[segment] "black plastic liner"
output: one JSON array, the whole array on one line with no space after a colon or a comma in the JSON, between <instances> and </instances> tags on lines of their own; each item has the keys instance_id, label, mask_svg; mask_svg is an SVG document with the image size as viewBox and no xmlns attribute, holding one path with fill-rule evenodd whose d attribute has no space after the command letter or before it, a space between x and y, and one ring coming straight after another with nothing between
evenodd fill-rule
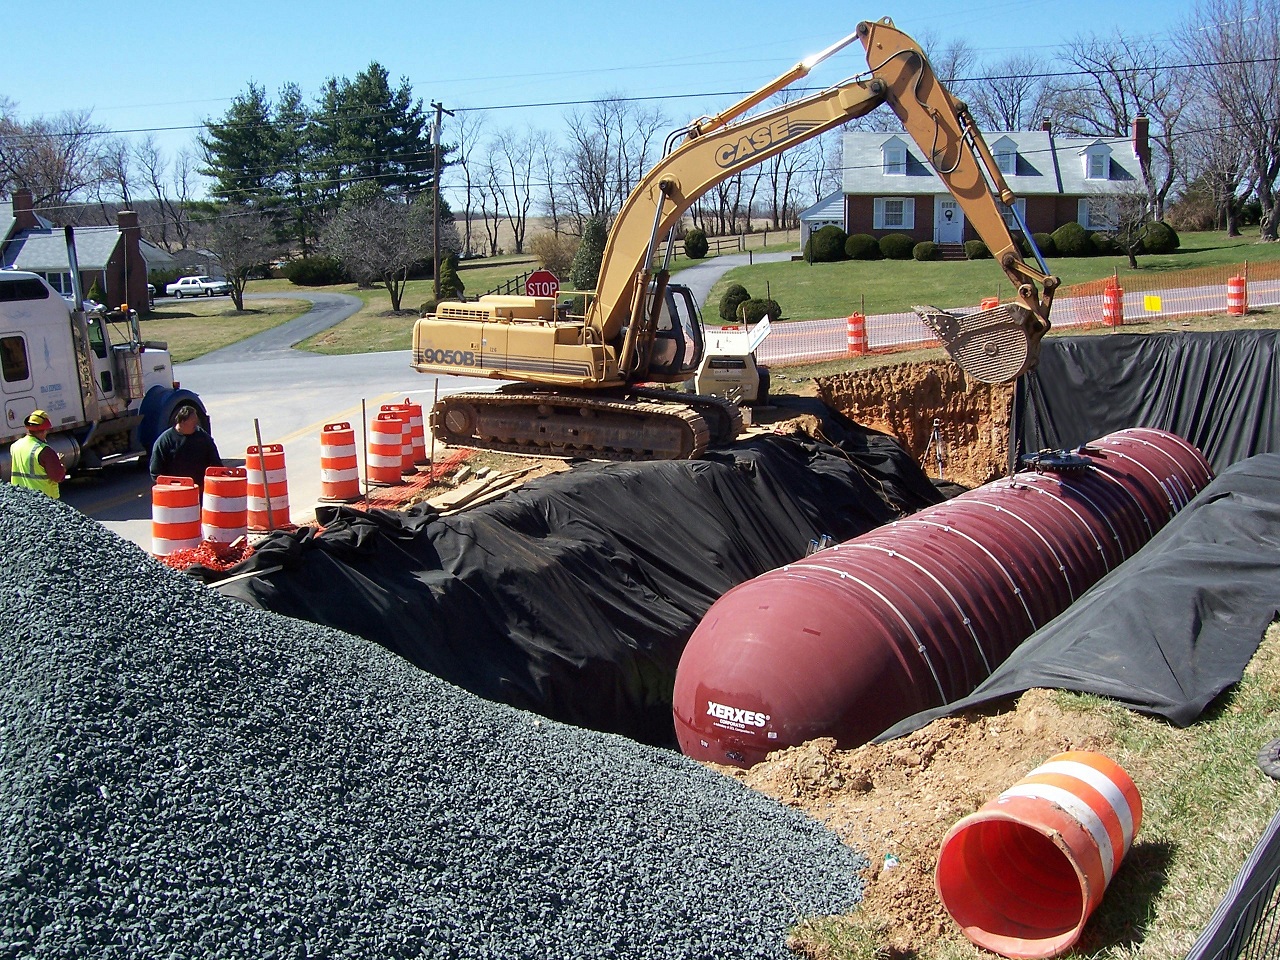
<instances>
[{"instance_id":1,"label":"black plastic liner","mask_svg":"<svg viewBox=\"0 0 1280 960\"><path fill-rule=\"evenodd\" d=\"M535 711L543 716L660 745L675 745L670 694L683 646L712 602L736 584L804 556L811 540L827 535L840 542L943 499L918 466L891 438L862 428L816 403L795 402L796 412L819 413L828 443L765 435L698 460L616 464L589 463L527 483L498 500L443 518L428 507L399 511L322 508L316 517L325 530L273 535L217 589L255 606L340 629L380 643L421 668L484 698Z\"/></svg>"},{"instance_id":2,"label":"black plastic liner","mask_svg":"<svg viewBox=\"0 0 1280 960\"><path fill-rule=\"evenodd\" d=\"M1280 451L1280 330L1235 330L1215 333L1124 334L1049 338L1042 341L1039 366L1018 382L1014 415L1018 442L1011 456L1048 449L1069 449L1127 427L1149 427L1172 432L1196 446L1218 473L1229 465L1258 454Z\"/></svg>"},{"instance_id":3,"label":"black plastic liner","mask_svg":"<svg viewBox=\"0 0 1280 960\"><path fill-rule=\"evenodd\" d=\"M1216 696L1240 680L1268 625L1280 614L1280 454L1263 454L1228 467L1138 553L1101 580L1061 615L1032 635L970 696L901 721L876 738L878 742L902 736L938 718L1012 697L1032 688L1055 688L1107 696L1143 713L1160 716L1181 727L1193 723Z\"/></svg>"}]
</instances>

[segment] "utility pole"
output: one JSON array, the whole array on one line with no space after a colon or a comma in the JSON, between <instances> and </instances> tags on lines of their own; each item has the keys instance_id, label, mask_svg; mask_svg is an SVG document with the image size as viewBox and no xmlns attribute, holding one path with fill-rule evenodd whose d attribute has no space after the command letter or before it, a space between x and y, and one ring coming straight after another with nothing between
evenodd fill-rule
<instances>
[{"instance_id":1,"label":"utility pole","mask_svg":"<svg viewBox=\"0 0 1280 960\"><path fill-rule=\"evenodd\" d=\"M442 115L446 113L450 116L454 116L453 112L445 110L440 102L432 102L431 106L435 108L435 118L432 137L434 173L433 178L433 285L434 299L438 300L440 296L440 266L439 217L441 147L441 137Z\"/></svg>"}]
</instances>

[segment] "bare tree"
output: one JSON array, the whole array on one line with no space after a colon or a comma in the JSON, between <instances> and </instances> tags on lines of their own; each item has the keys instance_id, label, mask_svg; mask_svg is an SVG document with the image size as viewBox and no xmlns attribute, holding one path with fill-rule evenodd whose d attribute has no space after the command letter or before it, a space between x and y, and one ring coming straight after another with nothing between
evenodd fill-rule
<instances>
[{"instance_id":1,"label":"bare tree","mask_svg":"<svg viewBox=\"0 0 1280 960\"><path fill-rule=\"evenodd\" d=\"M0 191L11 193L15 187L31 188L35 205L46 208L64 206L93 189L102 179L103 153L108 134L106 130L93 122L89 111L69 111L50 118L38 118L25 123L18 119L13 101L4 100L0 105Z\"/></svg>"},{"instance_id":2,"label":"bare tree","mask_svg":"<svg viewBox=\"0 0 1280 960\"><path fill-rule=\"evenodd\" d=\"M1280 224L1280 212L1277 208L1277 179L1280 169L1280 0L1205 0L1197 5L1182 31L1181 44L1185 52L1195 51L1198 60L1215 60L1214 66L1195 72L1196 89L1229 123L1221 136L1238 141L1247 156L1253 193L1261 206L1260 236L1263 240L1276 241Z\"/></svg>"},{"instance_id":3,"label":"bare tree","mask_svg":"<svg viewBox=\"0 0 1280 960\"><path fill-rule=\"evenodd\" d=\"M607 220L620 209L622 203L654 159L654 141L667 121L659 110L642 108L615 95L592 104L586 112L573 111L568 117L568 145L565 156L565 171L568 208L579 232L588 217L596 217Z\"/></svg>"},{"instance_id":4,"label":"bare tree","mask_svg":"<svg viewBox=\"0 0 1280 960\"><path fill-rule=\"evenodd\" d=\"M1142 230L1153 218L1146 189L1136 183L1132 189L1121 193L1110 193L1089 199L1090 209L1089 218L1090 224L1097 224L1110 234L1115 243L1126 256L1132 269L1138 269L1137 255L1142 249Z\"/></svg>"},{"instance_id":5,"label":"bare tree","mask_svg":"<svg viewBox=\"0 0 1280 960\"><path fill-rule=\"evenodd\" d=\"M1041 62L1029 55L1019 54L996 63L984 70L988 75L981 84L974 84L968 101L974 118L980 128L989 131L1013 131L1037 129L1045 116L1051 112L1053 93L1041 73Z\"/></svg>"},{"instance_id":6,"label":"bare tree","mask_svg":"<svg viewBox=\"0 0 1280 960\"><path fill-rule=\"evenodd\" d=\"M544 193L544 209L551 222L552 234L560 235L563 229L564 205L562 198L564 191L564 161L562 152L558 148L556 139L542 131L538 136L535 147L538 172L543 181Z\"/></svg>"},{"instance_id":7,"label":"bare tree","mask_svg":"<svg viewBox=\"0 0 1280 960\"><path fill-rule=\"evenodd\" d=\"M134 199L131 187L134 177L133 154L130 144L124 137L115 136L105 139L101 153L101 175L94 187L94 192L105 222L109 222L110 216L108 205L122 205L126 208L134 208Z\"/></svg>"},{"instance_id":8,"label":"bare tree","mask_svg":"<svg viewBox=\"0 0 1280 960\"><path fill-rule=\"evenodd\" d=\"M1150 157L1139 157L1148 198L1157 216L1162 215L1164 203L1178 173L1177 129L1188 98L1184 72L1170 69L1167 50L1149 39L1126 36L1118 31L1109 37L1084 36L1069 43L1063 57L1076 71L1075 79L1058 89L1055 112L1066 128L1085 136L1123 137L1132 135L1134 120L1141 115L1149 119Z\"/></svg>"},{"instance_id":9,"label":"bare tree","mask_svg":"<svg viewBox=\"0 0 1280 960\"><path fill-rule=\"evenodd\" d=\"M455 109L450 128L450 134L455 141L455 161L449 169L456 169L462 180L463 201L462 205L463 215L462 243L464 255L470 256L473 252L472 229L471 225L474 202L477 198L477 182L480 178L478 152L482 144L485 116L481 112L462 108Z\"/></svg>"},{"instance_id":10,"label":"bare tree","mask_svg":"<svg viewBox=\"0 0 1280 960\"><path fill-rule=\"evenodd\" d=\"M511 227L513 235L514 253L523 254L529 214L535 200L533 179L537 152L538 135L530 129L521 134L508 130L501 131L495 139L493 157L501 166L502 190L500 200L504 217Z\"/></svg>"},{"instance_id":11,"label":"bare tree","mask_svg":"<svg viewBox=\"0 0 1280 960\"><path fill-rule=\"evenodd\" d=\"M231 297L237 311L243 311L245 286L253 271L277 256L281 246L275 241L275 231L271 220L257 211L243 205L227 205L208 225L206 240L207 246L218 258L220 266L232 287Z\"/></svg>"},{"instance_id":12,"label":"bare tree","mask_svg":"<svg viewBox=\"0 0 1280 960\"><path fill-rule=\"evenodd\" d=\"M1183 145L1184 171L1188 193L1197 190L1213 205L1215 223L1233 237L1241 236L1240 219L1245 198L1253 192L1250 157L1243 139L1235 135L1230 120L1222 115L1216 103L1208 99L1195 109L1200 125L1186 135Z\"/></svg>"},{"instance_id":13,"label":"bare tree","mask_svg":"<svg viewBox=\"0 0 1280 960\"><path fill-rule=\"evenodd\" d=\"M433 253L430 205L425 203L425 214L402 202L380 199L372 199L365 202L350 202L343 205L333 216L322 232L321 248L340 262L357 283L382 285L390 295L392 310L399 311L411 267Z\"/></svg>"}]
</instances>

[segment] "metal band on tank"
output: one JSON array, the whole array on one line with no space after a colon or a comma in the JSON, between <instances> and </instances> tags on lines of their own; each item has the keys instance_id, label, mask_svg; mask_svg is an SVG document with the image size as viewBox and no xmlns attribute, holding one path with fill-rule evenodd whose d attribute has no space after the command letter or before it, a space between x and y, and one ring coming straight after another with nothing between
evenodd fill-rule
<instances>
[{"instance_id":1,"label":"metal band on tank","mask_svg":"<svg viewBox=\"0 0 1280 960\"><path fill-rule=\"evenodd\" d=\"M965 502L993 509L997 512L1006 514L1021 523L1037 537L1042 542L1053 558L1067 588L1072 601L1076 599L1074 590L1066 571L1066 566L1053 545L1035 525L1014 511L1003 505L984 500L977 496L967 497Z\"/></svg>"},{"instance_id":2,"label":"metal band on tank","mask_svg":"<svg viewBox=\"0 0 1280 960\"><path fill-rule=\"evenodd\" d=\"M1040 474L1034 474L1029 477L1020 476L1017 482L1024 483L1028 489L1042 496L1050 498L1079 521L1083 529L1094 542L1096 551L1100 554L1104 568L1109 572L1111 568L1107 558L1105 548L1085 518L1063 497L1054 492L1042 488L1036 483L1030 483L1031 479L1038 480L1042 479ZM1086 501L1103 522L1111 529L1113 539L1119 545L1119 537L1108 518L1086 494L1072 488L1081 498Z\"/></svg>"},{"instance_id":3,"label":"metal band on tank","mask_svg":"<svg viewBox=\"0 0 1280 960\"><path fill-rule=\"evenodd\" d=\"M927 518L910 518L907 522L927 526L936 527L946 533L952 533L964 539L986 555L1004 575L1013 593L1017 597L1025 612L1033 630L1039 628L1027 604L1020 587L1015 579L1001 561L997 558L982 544L964 532L956 529L949 524L942 524Z\"/></svg>"},{"instance_id":4,"label":"metal band on tank","mask_svg":"<svg viewBox=\"0 0 1280 960\"><path fill-rule=\"evenodd\" d=\"M842 548L878 551L887 554L890 558L903 560L934 582L953 604L963 624L969 633L980 656L985 670L989 676L992 669L978 637L972 626L972 620L965 612L961 604L948 587L939 580L934 573L915 560L905 555L899 550L891 549L868 543L849 542L835 547L837 551Z\"/></svg>"}]
</instances>

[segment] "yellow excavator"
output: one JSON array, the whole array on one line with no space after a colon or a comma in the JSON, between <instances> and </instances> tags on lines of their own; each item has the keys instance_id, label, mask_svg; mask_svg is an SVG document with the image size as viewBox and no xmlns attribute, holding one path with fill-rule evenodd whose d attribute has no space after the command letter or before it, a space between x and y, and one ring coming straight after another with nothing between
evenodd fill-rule
<instances>
[{"instance_id":1,"label":"yellow excavator","mask_svg":"<svg viewBox=\"0 0 1280 960\"><path fill-rule=\"evenodd\" d=\"M1016 300L965 317L924 306L915 309L967 375L984 382L1010 382L1035 365L1058 279L1050 275L1024 223L1018 222L1040 269L1026 263L1003 218L997 199L1017 217L1015 199L965 105L943 89L919 46L887 19L859 23L854 33L798 65L719 115L701 118L672 134L662 157L628 196L610 230L595 291L555 297L486 295L473 302L443 302L414 324L413 365L418 372L512 380L492 392L461 392L437 401L428 419L436 439L445 444L522 454L623 460L696 458L710 445L733 440L743 429L740 409L720 398L679 393L655 385L684 383L696 373L705 348L697 305L688 289L667 281L676 228L691 205L715 185L749 167L887 103L922 150L1016 289ZM865 49L869 72L807 97L743 116L857 39Z\"/></svg>"}]
</instances>

